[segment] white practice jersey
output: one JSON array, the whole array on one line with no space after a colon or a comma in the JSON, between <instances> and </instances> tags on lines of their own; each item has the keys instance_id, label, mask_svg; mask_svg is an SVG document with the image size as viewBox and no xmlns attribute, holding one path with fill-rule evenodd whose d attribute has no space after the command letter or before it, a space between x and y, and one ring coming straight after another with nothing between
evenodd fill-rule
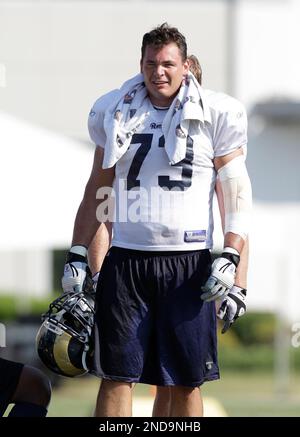
<instances>
[{"instance_id":1,"label":"white practice jersey","mask_svg":"<svg viewBox=\"0 0 300 437\"><path fill-rule=\"evenodd\" d=\"M113 193L115 200L115 210L112 245L125 248L150 251L182 251L212 248L213 220L212 205L216 174L212 160L218 156L223 156L241 147L246 147L247 139L247 119L244 107L236 100L224 94L202 90L204 123L190 122L189 135L187 139L185 159L176 165L170 165L164 146L164 137L162 131L162 122L167 110L152 107L150 114L142 127L133 137L129 148L116 163ZM112 91L96 101L89 115L89 130L91 138L97 145L103 147L107 141L103 126L104 112L115 92Z\"/></svg>"}]
</instances>

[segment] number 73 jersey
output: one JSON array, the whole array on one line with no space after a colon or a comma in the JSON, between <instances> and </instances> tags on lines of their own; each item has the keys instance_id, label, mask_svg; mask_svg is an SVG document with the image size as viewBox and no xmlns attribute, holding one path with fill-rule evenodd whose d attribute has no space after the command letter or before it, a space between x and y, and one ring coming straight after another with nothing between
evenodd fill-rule
<instances>
[{"instance_id":1,"label":"number 73 jersey","mask_svg":"<svg viewBox=\"0 0 300 437\"><path fill-rule=\"evenodd\" d=\"M216 155L213 144L213 136L211 124L202 123L199 130L199 122L191 121L190 125L189 134L186 140L186 156L181 162L171 165L165 150L165 141L162 130L162 123L167 110L159 109L152 107L148 116L142 125L132 137L129 148L117 162L115 169L115 179L112 192L112 196L114 200L113 231L112 245L125 248L148 251L175 251L198 250L212 247L213 221L212 204L216 175L213 164L213 159ZM105 138L100 130L97 138L93 132L92 123L89 122L90 134L97 145L105 144Z\"/></svg>"}]
</instances>

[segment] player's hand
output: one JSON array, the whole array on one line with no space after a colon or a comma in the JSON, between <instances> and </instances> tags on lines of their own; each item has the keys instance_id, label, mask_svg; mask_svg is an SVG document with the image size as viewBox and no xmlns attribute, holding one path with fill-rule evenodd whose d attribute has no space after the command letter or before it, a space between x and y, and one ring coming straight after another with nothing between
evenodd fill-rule
<instances>
[{"instance_id":1,"label":"player's hand","mask_svg":"<svg viewBox=\"0 0 300 437\"><path fill-rule=\"evenodd\" d=\"M238 286L234 285L231 289L229 293L224 297L221 305L217 314L217 317L222 320L224 320L224 324L221 332L223 334L227 331L237 318L245 314L246 310L245 300L246 298L246 289L242 288Z\"/></svg>"},{"instance_id":2,"label":"player's hand","mask_svg":"<svg viewBox=\"0 0 300 437\"><path fill-rule=\"evenodd\" d=\"M74 246L74 248L72 247L68 253L66 258L66 262L64 268L64 273L62 279L62 287L64 292L78 292L82 291L87 274L89 271L86 254L87 253L86 249L82 246ZM79 247L79 250L75 249ZM81 251L81 254L77 253Z\"/></svg>"},{"instance_id":3,"label":"player's hand","mask_svg":"<svg viewBox=\"0 0 300 437\"><path fill-rule=\"evenodd\" d=\"M202 292L201 299L208 302L214 300L219 299L226 295L232 287L233 287L236 273L236 269L239 262L239 255L237 251L233 252L227 252L225 248L221 256L214 261L212 265L212 270L210 276L202 288ZM229 249L233 251L235 249Z\"/></svg>"}]
</instances>

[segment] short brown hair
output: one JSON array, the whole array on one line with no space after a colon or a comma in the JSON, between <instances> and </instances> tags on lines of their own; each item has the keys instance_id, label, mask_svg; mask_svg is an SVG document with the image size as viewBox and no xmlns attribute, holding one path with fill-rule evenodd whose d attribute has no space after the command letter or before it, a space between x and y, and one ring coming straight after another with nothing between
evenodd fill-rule
<instances>
[{"instance_id":1,"label":"short brown hair","mask_svg":"<svg viewBox=\"0 0 300 437\"><path fill-rule=\"evenodd\" d=\"M187 46L185 37L181 34L177 28L169 26L169 23L163 23L144 35L143 38L141 50L141 54L142 60L145 53L146 47L150 45L155 47L160 48L170 43L175 43L178 47L181 53L182 60L186 62L187 56Z\"/></svg>"}]
</instances>

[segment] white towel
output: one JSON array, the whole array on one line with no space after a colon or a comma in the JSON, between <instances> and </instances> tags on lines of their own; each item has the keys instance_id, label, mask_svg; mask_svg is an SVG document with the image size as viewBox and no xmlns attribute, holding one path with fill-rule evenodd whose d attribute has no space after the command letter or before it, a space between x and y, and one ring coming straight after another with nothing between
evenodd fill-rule
<instances>
[{"instance_id":1,"label":"white towel","mask_svg":"<svg viewBox=\"0 0 300 437\"><path fill-rule=\"evenodd\" d=\"M132 135L142 129L144 121L149 115L151 104L144 82L144 78L142 74L138 74L123 84L115 98L105 113L104 120L104 128L106 135L106 139L103 164L103 168L110 168L120 159L127 150L130 144ZM191 72L183 81L178 94L172 103L166 114L162 125L162 129L165 139L165 149L171 165L175 164L183 160L186 155L186 145L190 122L192 120L204 121L201 94L201 89L197 81Z\"/></svg>"}]
</instances>

